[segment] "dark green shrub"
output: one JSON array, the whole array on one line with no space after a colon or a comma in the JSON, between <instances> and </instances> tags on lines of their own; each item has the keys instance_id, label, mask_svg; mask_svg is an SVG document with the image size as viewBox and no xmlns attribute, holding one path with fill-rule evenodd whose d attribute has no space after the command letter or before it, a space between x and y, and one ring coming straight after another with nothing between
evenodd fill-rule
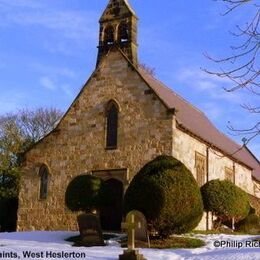
<instances>
[{"instance_id":1,"label":"dark green shrub","mask_svg":"<svg viewBox=\"0 0 260 260\"><path fill-rule=\"evenodd\" d=\"M249 214L246 218L236 224L236 230L245 233L252 234L256 234L256 235L260 234L260 217L259 217L255 214Z\"/></svg>"},{"instance_id":2,"label":"dark green shrub","mask_svg":"<svg viewBox=\"0 0 260 260\"><path fill-rule=\"evenodd\" d=\"M196 181L189 170L179 161L170 156L160 156L155 159L144 166L135 176L126 192L124 200L124 209L125 213L135 209L141 211L146 216L148 223L152 224L155 229L159 232L160 236L167 236L173 233L184 233L190 231L196 227L200 221L203 213L203 207L201 195Z\"/></svg>"},{"instance_id":3,"label":"dark green shrub","mask_svg":"<svg viewBox=\"0 0 260 260\"><path fill-rule=\"evenodd\" d=\"M250 205L249 215L254 214L256 213L256 209L254 208Z\"/></svg>"},{"instance_id":4,"label":"dark green shrub","mask_svg":"<svg viewBox=\"0 0 260 260\"><path fill-rule=\"evenodd\" d=\"M230 221L233 217L236 223L237 222L243 219L248 215L250 208L249 199L247 194L241 189L228 180L212 180L201 187L201 191L205 210L213 212L213 214L217 216L221 222Z\"/></svg>"},{"instance_id":5,"label":"dark green shrub","mask_svg":"<svg viewBox=\"0 0 260 260\"><path fill-rule=\"evenodd\" d=\"M93 209L98 209L100 206L101 202L100 195L103 185L103 181L99 178L94 176L88 175L80 175L82 176L78 176L71 181L68 186L65 195L65 202L67 207L72 211L83 211L88 212L92 210Z\"/></svg>"}]
</instances>

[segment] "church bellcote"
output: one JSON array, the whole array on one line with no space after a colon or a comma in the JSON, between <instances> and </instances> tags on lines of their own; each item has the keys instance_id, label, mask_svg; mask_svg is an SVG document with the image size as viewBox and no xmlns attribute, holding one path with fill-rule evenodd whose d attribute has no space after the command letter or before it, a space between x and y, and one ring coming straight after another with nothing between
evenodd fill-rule
<instances>
[{"instance_id":1,"label":"church bellcote","mask_svg":"<svg viewBox=\"0 0 260 260\"><path fill-rule=\"evenodd\" d=\"M103 56L106 55L111 48L116 47L120 48L125 54L133 64L137 65L137 23L138 19L135 13L130 6L127 0L110 0L109 3L101 17L99 22L100 24L99 42L98 51L97 65L98 65Z\"/></svg>"}]
</instances>

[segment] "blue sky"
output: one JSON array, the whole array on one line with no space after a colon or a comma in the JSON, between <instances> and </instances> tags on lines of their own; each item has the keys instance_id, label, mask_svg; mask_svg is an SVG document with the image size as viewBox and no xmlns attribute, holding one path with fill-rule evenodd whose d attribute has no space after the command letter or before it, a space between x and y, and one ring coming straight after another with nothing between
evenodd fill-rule
<instances>
[{"instance_id":1,"label":"blue sky","mask_svg":"<svg viewBox=\"0 0 260 260\"><path fill-rule=\"evenodd\" d=\"M0 114L13 111L20 108L55 107L65 111L71 103L95 67L98 40L99 18L107 4L109 0L0 0ZM220 130L229 135L227 126L230 121L234 127L241 129L246 128L258 120L256 116L244 112L240 105L246 103L259 103L256 97L241 91L232 94L224 92L223 87L230 87L230 81L223 79L215 78L203 72L201 68L213 69L217 66L207 59L202 54L206 52L217 58L229 54L229 46L236 43L230 33L234 28L236 24L243 24L252 13L250 6L235 12L228 16L221 16L225 9L223 3L211 0L198 0L194 1L172 0L151 1L129 0L139 18L138 40L139 44L139 60L156 69L156 76L174 90L207 114L210 119ZM258 136L249 146L259 158L260 155L260 141ZM242 136L230 136L240 143Z\"/></svg>"}]
</instances>

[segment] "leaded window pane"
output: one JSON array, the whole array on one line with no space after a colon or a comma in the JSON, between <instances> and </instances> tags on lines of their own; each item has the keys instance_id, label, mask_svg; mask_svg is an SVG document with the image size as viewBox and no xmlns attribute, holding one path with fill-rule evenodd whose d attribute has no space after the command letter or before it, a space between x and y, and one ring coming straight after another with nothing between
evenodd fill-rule
<instances>
[{"instance_id":1,"label":"leaded window pane","mask_svg":"<svg viewBox=\"0 0 260 260\"><path fill-rule=\"evenodd\" d=\"M112 104L107 113L107 148L116 148L117 146L118 125L118 112L117 108L115 104Z\"/></svg>"},{"instance_id":2,"label":"leaded window pane","mask_svg":"<svg viewBox=\"0 0 260 260\"><path fill-rule=\"evenodd\" d=\"M48 192L48 183L49 173L47 168L44 164L44 166L41 166L39 174L40 180L40 199L42 199L42 200L47 198Z\"/></svg>"},{"instance_id":3,"label":"leaded window pane","mask_svg":"<svg viewBox=\"0 0 260 260\"><path fill-rule=\"evenodd\" d=\"M195 158L195 164L197 177L197 181L199 186L203 186L205 184L206 180L206 157L203 155L199 153L196 153Z\"/></svg>"}]
</instances>

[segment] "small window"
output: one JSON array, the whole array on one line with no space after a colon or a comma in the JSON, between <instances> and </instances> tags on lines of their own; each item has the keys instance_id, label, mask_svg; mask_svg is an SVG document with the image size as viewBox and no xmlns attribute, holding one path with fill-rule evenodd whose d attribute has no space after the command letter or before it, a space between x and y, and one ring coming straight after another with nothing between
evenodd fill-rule
<instances>
[{"instance_id":1,"label":"small window","mask_svg":"<svg viewBox=\"0 0 260 260\"><path fill-rule=\"evenodd\" d=\"M230 181L233 182L234 180L234 173L233 169L226 167L225 168L225 179Z\"/></svg>"},{"instance_id":2,"label":"small window","mask_svg":"<svg viewBox=\"0 0 260 260\"><path fill-rule=\"evenodd\" d=\"M195 158L195 165L196 169L197 181L199 186L203 186L205 184L206 180L206 157L203 155L197 152L196 151Z\"/></svg>"},{"instance_id":3,"label":"small window","mask_svg":"<svg viewBox=\"0 0 260 260\"><path fill-rule=\"evenodd\" d=\"M110 101L107 107L106 120L106 147L109 149L116 149L117 147L118 128L118 108L117 104L113 101Z\"/></svg>"},{"instance_id":4,"label":"small window","mask_svg":"<svg viewBox=\"0 0 260 260\"><path fill-rule=\"evenodd\" d=\"M120 42L128 42L129 40L129 28L127 24L125 23L121 23L118 28L118 38Z\"/></svg>"},{"instance_id":5,"label":"small window","mask_svg":"<svg viewBox=\"0 0 260 260\"><path fill-rule=\"evenodd\" d=\"M42 165L40 168L39 172L40 182L40 193L39 197L42 201L43 200L47 199L48 191L48 187L49 173L48 169L46 165Z\"/></svg>"},{"instance_id":6,"label":"small window","mask_svg":"<svg viewBox=\"0 0 260 260\"><path fill-rule=\"evenodd\" d=\"M114 28L111 26L109 26L105 29L104 34L104 42L106 45L110 45L114 44Z\"/></svg>"}]
</instances>

